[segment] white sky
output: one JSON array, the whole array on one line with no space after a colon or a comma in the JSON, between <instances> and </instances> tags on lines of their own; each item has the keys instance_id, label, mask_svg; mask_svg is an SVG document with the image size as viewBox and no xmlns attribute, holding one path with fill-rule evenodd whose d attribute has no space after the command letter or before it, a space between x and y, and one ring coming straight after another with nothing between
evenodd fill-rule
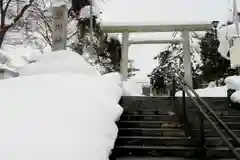
<instances>
[{"instance_id":1,"label":"white sky","mask_svg":"<svg viewBox=\"0 0 240 160\"><path fill-rule=\"evenodd\" d=\"M228 0L183 0L185 1L177 0L105 0L105 4L103 6L103 16L105 21L124 21L133 22L133 21L137 22L141 21L148 22L160 22L164 21L177 22L200 21L219 20L223 20L227 18L228 6L231 7L232 4L228 5ZM232 2L232 0L229 1Z\"/></svg>"},{"instance_id":2,"label":"white sky","mask_svg":"<svg viewBox=\"0 0 240 160\"><path fill-rule=\"evenodd\" d=\"M104 0L104 3L100 5L100 7L103 13L102 16L103 21L108 22L144 22L160 23L164 22L175 23L183 22L187 23L194 22L208 22L214 20L218 20L222 23L226 23L227 19L232 19L232 15L229 11L232 7L232 0ZM167 45L134 45L129 48L129 57L135 60L135 66L141 70L137 75L145 75L151 72L153 68L158 64L152 58L156 55ZM238 8L240 8L240 0L237 0Z\"/></svg>"}]
</instances>

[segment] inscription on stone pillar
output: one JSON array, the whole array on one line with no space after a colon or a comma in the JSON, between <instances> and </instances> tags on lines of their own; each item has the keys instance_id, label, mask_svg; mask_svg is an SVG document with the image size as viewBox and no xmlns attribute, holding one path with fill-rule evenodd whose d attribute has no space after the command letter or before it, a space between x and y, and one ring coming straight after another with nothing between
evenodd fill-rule
<instances>
[{"instance_id":1,"label":"inscription on stone pillar","mask_svg":"<svg viewBox=\"0 0 240 160\"><path fill-rule=\"evenodd\" d=\"M53 17L52 28L52 49L53 51L60 50L64 50L66 47L67 37L67 33L68 15L68 10L66 6L61 6L59 7L54 7L53 10L53 14L52 12Z\"/></svg>"}]
</instances>

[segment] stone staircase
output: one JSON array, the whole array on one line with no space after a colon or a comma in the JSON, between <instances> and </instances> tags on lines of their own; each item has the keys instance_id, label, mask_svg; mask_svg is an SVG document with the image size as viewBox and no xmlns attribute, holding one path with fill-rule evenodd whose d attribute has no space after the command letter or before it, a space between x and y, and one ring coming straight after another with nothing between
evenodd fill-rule
<instances>
[{"instance_id":1,"label":"stone staircase","mask_svg":"<svg viewBox=\"0 0 240 160\"><path fill-rule=\"evenodd\" d=\"M124 108L124 112L119 122L118 121L119 132L111 158L112 159L149 159L157 158L160 159L200 159L202 154L200 145L201 143L199 133L200 135L199 123L196 106L193 105L190 100L187 99L188 112L187 113L190 124L188 129L190 130L191 135L186 134L186 127L181 121L175 108L176 107L181 107L181 102L179 101L179 106L174 106L170 98L164 97L123 97L121 104ZM205 159L222 159L235 158L229 149L222 141L209 122L205 121L204 125L205 131L204 133L206 149L206 155ZM240 136L240 111L228 108L225 102L226 102L224 98L207 98L205 99L211 106L215 112L234 132L236 134Z\"/></svg>"}]
</instances>

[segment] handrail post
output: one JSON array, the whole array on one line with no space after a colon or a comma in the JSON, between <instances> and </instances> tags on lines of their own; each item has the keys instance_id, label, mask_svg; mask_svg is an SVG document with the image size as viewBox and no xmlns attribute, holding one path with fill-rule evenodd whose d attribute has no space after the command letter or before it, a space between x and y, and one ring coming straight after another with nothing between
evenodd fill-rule
<instances>
[{"instance_id":1,"label":"handrail post","mask_svg":"<svg viewBox=\"0 0 240 160\"><path fill-rule=\"evenodd\" d=\"M200 146L201 144L200 148L201 148L200 152L202 159L205 159L205 153L206 155L205 148L205 135L204 131L205 133L204 128L204 118L201 112L199 110L199 114L200 126L200 136L199 141L200 139Z\"/></svg>"},{"instance_id":2,"label":"handrail post","mask_svg":"<svg viewBox=\"0 0 240 160\"><path fill-rule=\"evenodd\" d=\"M176 86L176 81L174 73L173 75L172 88L170 94L170 95L173 101L174 100L175 100Z\"/></svg>"},{"instance_id":3,"label":"handrail post","mask_svg":"<svg viewBox=\"0 0 240 160\"><path fill-rule=\"evenodd\" d=\"M183 115L185 119L187 118L186 115L186 100L185 93L182 89L182 103Z\"/></svg>"}]
</instances>

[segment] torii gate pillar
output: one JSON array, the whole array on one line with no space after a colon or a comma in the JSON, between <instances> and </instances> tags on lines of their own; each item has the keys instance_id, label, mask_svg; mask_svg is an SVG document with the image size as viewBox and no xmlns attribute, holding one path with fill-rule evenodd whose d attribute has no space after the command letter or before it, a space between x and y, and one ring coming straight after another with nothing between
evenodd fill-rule
<instances>
[{"instance_id":1,"label":"torii gate pillar","mask_svg":"<svg viewBox=\"0 0 240 160\"><path fill-rule=\"evenodd\" d=\"M183 30L182 35L183 41L182 45L183 43L183 55L184 71L184 78L187 83L192 87L193 87L192 71L191 56L190 48L189 35L189 31L187 30Z\"/></svg>"},{"instance_id":2,"label":"torii gate pillar","mask_svg":"<svg viewBox=\"0 0 240 160\"><path fill-rule=\"evenodd\" d=\"M128 50L129 46L128 41L129 37L129 33L125 31L125 32L122 33L122 46L121 55L120 68L120 72L122 76L122 81L127 81L128 73Z\"/></svg>"}]
</instances>

